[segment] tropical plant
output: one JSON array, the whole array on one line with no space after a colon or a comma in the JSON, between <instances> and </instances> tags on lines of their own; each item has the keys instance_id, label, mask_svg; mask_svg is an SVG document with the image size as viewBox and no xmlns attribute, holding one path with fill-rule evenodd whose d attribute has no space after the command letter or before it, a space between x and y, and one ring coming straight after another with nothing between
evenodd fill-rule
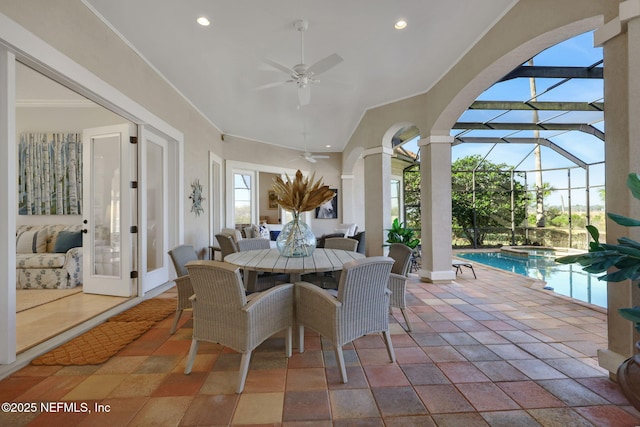
<instances>
[{"instance_id":1,"label":"tropical plant","mask_svg":"<svg viewBox=\"0 0 640 427\"><path fill-rule=\"evenodd\" d=\"M584 271L591 273L606 273L598 277L599 280L611 282L621 282L628 279L640 287L640 243L627 237L622 237L617 240L619 244L608 244L599 242L599 230L591 224L586 227L593 240L589 246L589 252L582 254L565 256L555 260L560 263L567 264L577 263L582 266ZM622 317L633 322L636 330L640 333L640 306L629 308L622 308L618 310ZM619 225L630 227L640 227L640 220L630 218L609 212L608 217ZM627 179L627 185L636 199L640 200L640 175L631 172ZM611 267L613 271L607 272Z\"/></svg>"},{"instance_id":2,"label":"tropical plant","mask_svg":"<svg viewBox=\"0 0 640 427\"><path fill-rule=\"evenodd\" d=\"M525 186L521 183L512 179L511 166L504 164L495 164L485 160L478 154L457 159L452 165L452 211L453 227L461 230L465 236L474 247L482 245L486 234L490 228L510 228L512 219L519 225L526 219L526 209L528 197Z\"/></svg>"},{"instance_id":3,"label":"tropical plant","mask_svg":"<svg viewBox=\"0 0 640 427\"><path fill-rule=\"evenodd\" d=\"M420 243L419 239L415 237L415 230L411 228L406 226L396 218L392 224L392 228L388 229L387 239L386 243L390 244L397 243L401 243L413 249L417 247Z\"/></svg>"}]
</instances>

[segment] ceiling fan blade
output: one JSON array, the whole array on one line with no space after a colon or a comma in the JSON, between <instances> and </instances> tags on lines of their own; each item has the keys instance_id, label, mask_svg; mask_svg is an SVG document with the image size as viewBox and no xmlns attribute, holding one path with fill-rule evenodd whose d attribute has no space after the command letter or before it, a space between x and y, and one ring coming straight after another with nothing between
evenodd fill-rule
<instances>
[{"instance_id":1,"label":"ceiling fan blade","mask_svg":"<svg viewBox=\"0 0 640 427\"><path fill-rule=\"evenodd\" d=\"M308 105L310 102L310 87L311 86L307 85L303 87L302 86L298 86L298 93L299 105L302 106Z\"/></svg>"},{"instance_id":2,"label":"ceiling fan blade","mask_svg":"<svg viewBox=\"0 0 640 427\"><path fill-rule=\"evenodd\" d=\"M314 159L316 158L311 157L305 157L303 158L311 163L315 163L318 162Z\"/></svg>"},{"instance_id":3,"label":"ceiling fan blade","mask_svg":"<svg viewBox=\"0 0 640 427\"><path fill-rule=\"evenodd\" d=\"M309 67L307 71L316 75L320 74L334 67L344 60L337 54L333 54L328 56L315 63Z\"/></svg>"},{"instance_id":4,"label":"ceiling fan blade","mask_svg":"<svg viewBox=\"0 0 640 427\"><path fill-rule=\"evenodd\" d=\"M256 87L252 90L262 90L283 85L287 83L293 82L293 80L289 80L285 81L277 82L270 83Z\"/></svg>"},{"instance_id":5,"label":"ceiling fan blade","mask_svg":"<svg viewBox=\"0 0 640 427\"><path fill-rule=\"evenodd\" d=\"M262 61L271 66L279 70L284 72L289 75L295 74L294 70L284 65L274 61L266 58L262 58Z\"/></svg>"},{"instance_id":6,"label":"ceiling fan blade","mask_svg":"<svg viewBox=\"0 0 640 427\"><path fill-rule=\"evenodd\" d=\"M330 157L331 156L323 155L313 155L313 158L318 159L329 159Z\"/></svg>"}]
</instances>

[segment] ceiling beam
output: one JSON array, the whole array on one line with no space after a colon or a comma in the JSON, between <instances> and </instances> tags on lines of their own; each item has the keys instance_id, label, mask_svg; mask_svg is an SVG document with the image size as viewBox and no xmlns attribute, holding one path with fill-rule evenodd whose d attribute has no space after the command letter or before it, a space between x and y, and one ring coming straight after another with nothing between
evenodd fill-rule
<instances>
[{"instance_id":1,"label":"ceiling beam","mask_svg":"<svg viewBox=\"0 0 640 427\"><path fill-rule=\"evenodd\" d=\"M584 132L592 135L604 141L604 132L603 132L591 125L580 123L519 123L497 122L458 122L453 125L452 129L471 130L533 130L572 131L572 130Z\"/></svg>"},{"instance_id":2,"label":"ceiling beam","mask_svg":"<svg viewBox=\"0 0 640 427\"><path fill-rule=\"evenodd\" d=\"M604 111L604 102L542 102L530 101L526 102L512 101L476 101L468 108L471 110L546 110L569 111Z\"/></svg>"},{"instance_id":3,"label":"ceiling beam","mask_svg":"<svg viewBox=\"0 0 640 427\"><path fill-rule=\"evenodd\" d=\"M539 144L548 147L574 163L583 169L587 167L587 163L557 145L553 142L545 138L520 138L516 137L512 138L472 137L456 137L454 143L451 145L458 145L464 143L480 143L501 144L505 143L522 144Z\"/></svg>"},{"instance_id":4,"label":"ceiling beam","mask_svg":"<svg viewBox=\"0 0 640 427\"><path fill-rule=\"evenodd\" d=\"M548 78L564 78L603 79L603 68L594 66L586 67L554 66L527 66L521 65L513 70L497 82L505 81L521 77Z\"/></svg>"}]
</instances>

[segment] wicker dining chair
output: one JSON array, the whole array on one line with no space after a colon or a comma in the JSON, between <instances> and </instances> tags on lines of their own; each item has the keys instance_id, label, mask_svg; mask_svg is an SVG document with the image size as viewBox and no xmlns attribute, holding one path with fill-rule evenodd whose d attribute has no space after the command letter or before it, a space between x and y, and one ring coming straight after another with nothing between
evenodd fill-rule
<instances>
[{"instance_id":1,"label":"wicker dining chair","mask_svg":"<svg viewBox=\"0 0 640 427\"><path fill-rule=\"evenodd\" d=\"M282 330L286 330L285 347L286 356L291 357L291 348L294 298L292 284L279 285L266 291L246 296L239 269L231 264L217 261L193 261L186 264L196 294L192 297L193 313L193 337L184 374L190 374L200 341L206 341L221 344L242 354L237 387L237 394L243 391L252 351L268 338Z\"/></svg>"},{"instance_id":2,"label":"wicker dining chair","mask_svg":"<svg viewBox=\"0 0 640 427\"><path fill-rule=\"evenodd\" d=\"M389 329L389 292L387 288L393 260L387 257L369 257L348 262L344 266L336 296L308 282L299 282L295 283L296 305L296 317L299 327L299 347L301 354L304 350L304 328L308 327L319 333L333 344L343 383L347 383L347 377L342 348L346 344L364 335L380 332L383 334L391 362L396 362Z\"/></svg>"},{"instance_id":3,"label":"wicker dining chair","mask_svg":"<svg viewBox=\"0 0 640 427\"><path fill-rule=\"evenodd\" d=\"M276 285L278 281L283 282L289 282L289 275L280 273L262 272L247 270L243 271L243 276L246 290L249 292L258 292L267 289ZM247 238L238 241L239 252L251 250L271 249L270 239L260 238Z\"/></svg>"},{"instance_id":4,"label":"wicker dining chair","mask_svg":"<svg viewBox=\"0 0 640 427\"><path fill-rule=\"evenodd\" d=\"M391 244L388 256L394 259L394 263L392 268L388 286L391 292L390 301L390 311L392 307L399 308L404 318L406 325L406 330L410 332L412 328L409 318L406 312L406 284L410 267L413 250L404 244L398 243Z\"/></svg>"},{"instance_id":5,"label":"wicker dining chair","mask_svg":"<svg viewBox=\"0 0 640 427\"><path fill-rule=\"evenodd\" d=\"M231 235L227 234L220 233L215 235L216 240L218 241L221 252L221 258L224 262L224 258L228 255L239 251L238 245L235 239Z\"/></svg>"},{"instance_id":6,"label":"wicker dining chair","mask_svg":"<svg viewBox=\"0 0 640 427\"><path fill-rule=\"evenodd\" d=\"M190 298L194 292L186 266L189 261L193 261L199 259L192 245L181 245L167 251L173 263L176 273L178 277L174 281L176 285L178 295L176 313L170 332L170 334L174 334L176 330L179 321L184 309L189 309L192 307Z\"/></svg>"},{"instance_id":7,"label":"wicker dining chair","mask_svg":"<svg viewBox=\"0 0 640 427\"><path fill-rule=\"evenodd\" d=\"M327 249L335 249L351 251L356 251L358 246L359 241L351 238L339 237L326 238L324 248Z\"/></svg>"}]
</instances>

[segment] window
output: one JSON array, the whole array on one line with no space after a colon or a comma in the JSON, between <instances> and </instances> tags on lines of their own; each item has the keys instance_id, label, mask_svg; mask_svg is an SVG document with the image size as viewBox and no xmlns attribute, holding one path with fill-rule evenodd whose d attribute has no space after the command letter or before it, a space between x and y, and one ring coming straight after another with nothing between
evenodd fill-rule
<instances>
[{"instance_id":1,"label":"window","mask_svg":"<svg viewBox=\"0 0 640 427\"><path fill-rule=\"evenodd\" d=\"M234 173L234 212L235 224L251 224L252 200L252 179L251 175L242 173Z\"/></svg>"},{"instance_id":2,"label":"window","mask_svg":"<svg viewBox=\"0 0 640 427\"><path fill-rule=\"evenodd\" d=\"M391 179L391 200L390 204L391 212L391 223L397 218L402 221L400 214L400 180L396 179Z\"/></svg>"}]
</instances>

